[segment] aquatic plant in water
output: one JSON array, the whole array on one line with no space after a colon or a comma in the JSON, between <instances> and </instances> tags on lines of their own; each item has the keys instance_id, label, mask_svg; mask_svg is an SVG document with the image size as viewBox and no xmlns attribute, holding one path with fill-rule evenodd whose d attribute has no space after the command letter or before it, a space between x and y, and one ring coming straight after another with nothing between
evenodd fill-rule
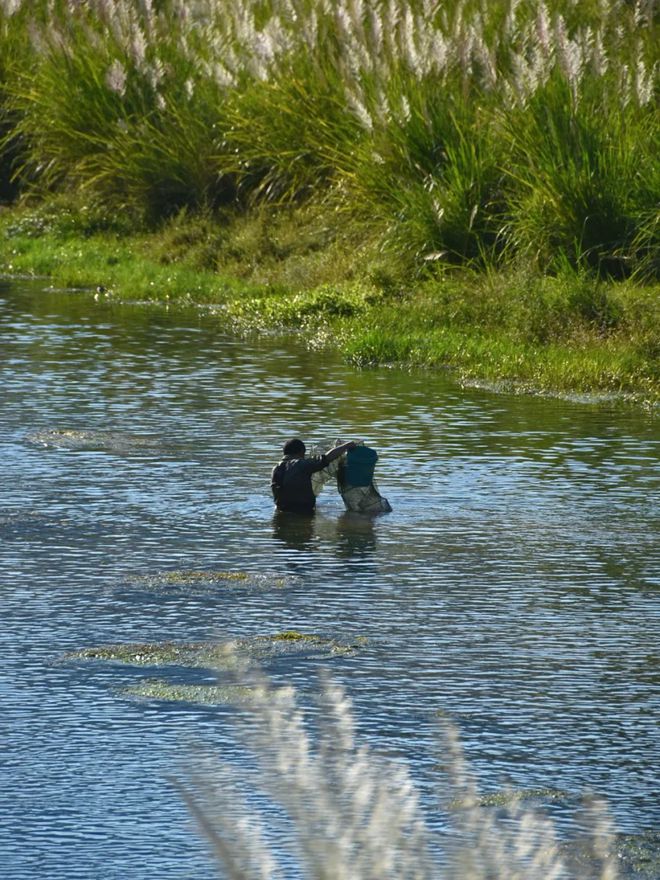
<instances>
[{"instance_id":1,"label":"aquatic plant in water","mask_svg":"<svg viewBox=\"0 0 660 880\"><path fill-rule=\"evenodd\" d=\"M239 740L251 760L232 765L209 753L194 754L177 785L199 827L211 845L221 876L235 880L274 880L294 877L306 880L440 880L547 880L584 877L615 880L617 873L610 822L603 804L593 801L587 806L579 846L579 866L571 857L571 845L560 841L551 820L517 801L495 810L480 800L477 786L466 764L457 732L450 724L443 727L447 780L442 796L444 830L432 832L406 761L386 758L356 738L354 713L344 690L328 678L319 691L316 729L312 730L291 689L275 689L258 673L251 680L251 699L239 716Z\"/></svg>"},{"instance_id":2,"label":"aquatic plant in water","mask_svg":"<svg viewBox=\"0 0 660 880\"><path fill-rule=\"evenodd\" d=\"M283 576L276 573L252 572L229 570L203 569L177 569L144 574L130 574L121 578L117 588L122 590L126 583L139 589L168 594L179 593L184 595L217 593L220 588L230 590L243 589L267 591L273 589L280 590L292 584L296 580L291 575Z\"/></svg>"},{"instance_id":3,"label":"aquatic plant in water","mask_svg":"<svg viewBox=\"0 0 660 880\"><path fill-rule=\"evenodd\" d=\"M199 684L194 685L169 682L161 679L148 679L121 689L120 693L125 696L146 700L150 700L166 702L180 702L207 705L220 705L224 704L239 705L252 702L260 697L251 689L246 687Z\"/></svg>"},{"instance_id":4,"label":"aquatic plant in water","mask_svg":"<svg viewBox=\"0 0 660 880\"><path fill-rule=\"evenodd\" d=\"M89 429L47 429L28 432L25 438L26 442L33 446L73 451L91 451L102 450L112 453L123 454L131 452L161 452L164 448L162 442L157 438L117 431Z\"/></svg>"},{"instance_id":5,"label":"aquatic plant in water","mask_svg":"<svg viewBox=\"0 0 660 880\"><path fill-rule=\"evenodd\" d=\"M63 660L89 660L121 663L136 666L155 666L172 665L184 667L232 668L247 661L260 662L282 655L313 654L324 657L353 655L367 640L360 636L347 641L317 634L288 630L276 633L215 642L140 642L108 644L84 648L65 654Z\"/></svg>"}]
</instances>

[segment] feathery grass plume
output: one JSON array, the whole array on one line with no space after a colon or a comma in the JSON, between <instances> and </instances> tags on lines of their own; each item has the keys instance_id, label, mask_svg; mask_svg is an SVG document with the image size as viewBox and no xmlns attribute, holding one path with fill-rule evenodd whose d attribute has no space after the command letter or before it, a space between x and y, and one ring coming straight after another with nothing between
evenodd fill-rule
<instances>
[{"instance_id":1,"label":"feathery grass plume","mask_svg":"<svg viewBox=\"0 0 660 880\"><path fill-rule=\"evenodd\" d=\"M141 4L142 16L131 0L99 1L86 7L66 7L44 38L44 53L28 68L17 67L10 102L18 117L16 131L29 147L23 173L48 187L83 188L94 192L116 207L128 207L139 215L166 215L183 206L213 204L232 191L214 159L215 147L212 135L220 103L216 81L205 80L195 89L195 79L199 79L197 64L189 61L178 51L180 34L155 17L150 4Z\"/></svg>"},{"instance_id":2,"label":"feathery grass plume","mask_svg":"<svg viewBox=\"0 0 660 880\"><path fill-rule=\"evenodd\" d=\"M477 125L470 107L452 95L440 92L435 86L435 77L430 78L416 88L398 89L390 93L390 108L386 121L374 131L373 146L366 140L362 152L356 151L358 163L350 184L363 194L363 200L371 213L390 225L385 245L409 270L424 271L437 262L448 263L481 261L485 251L495 249L501 208L498 204L499 170L497 145L491 141L489 125ZM378 155L378 162L373 162L373 151ZM395 109L395 97L401 102Z\"/></svg>"},{"instance_id":3,"label":"feathery grass plume","mask_svg":"<svg viewBox=\"0 0 660 880\"><path fill-rule=\"evenodd\" d=\"M446 252L454 262L500 258L503 198L511 198L505 214L514 219L539 180L532 214L540 219L546 197L555 200L547 216L572 215L572 233L543 240L541 251L568 247L571 260L601 265L592 254L614 248L612 258L631 272L652 264L652 194L649 184L634 180L627 203L625 236L619 227L593 241L590 200L579 210L565 183L549 186L549 169L534 175L551 157L543 138L529 138L537 105L553 90L569 96L576 127L585 131L597 115L641 130L641 141L630 131L623 140L648 174L650 140L645 134L659 82L658 23L650 1L607 0L581 5L569 0L445 0L195 0L85 0L36 0L31 5L2 0L0 11L0 134L2 174L6 180L11 165L21 181L57 190L87 190L114 208L127 207L138 217L164 218L182 207L249 206L257 199L296 200L341 192L345 209L353 215L376 214L390 230L388 241L416 271L428 266L427 254ZM589 160L603 186L615 182L614 157L631 164L611 143L606 156ZM507 250L512 255L528 254L530 237L512 218ZM510 169L511 138L518 164ZM644 246L629 245L643 231ZM574 231L586 222L587 236ZM568 156L571 167L584 161ZM602 199L620 200L617 191Z\"/></svg>"},{"instance_id":4,"label":"feathery grass plume","mask_svg":"<svg viewBox=\"0 0 660 880\"><path fill-rule=\"evenodd\" d=\"M442 729L444 770L438 814L432 831L406 760L384 756L357 739L352 705L343 688L325 677L319 690L314 726L301 710L291 689L273 687L259 673L250 673L255 700L235 718L239 743L232 762L222 761L208 752L191 757L183 781L176 783L202 834L208 839L222 876L238 880L300 877L309 880L369 880L416 878L421 880L549 880L584 876L573 872L549 818L518 803L499 811L484 805L466 762L456 729L447 722ZM616 866L611 847L612 830L604 805L592 801L588 821L582 822L588 842L588 863L593 880L616 880Z\"/></svg>"},{"instance_id":5,"label":"feathery grass plume","mask_svg":"<svg viewBox=\"0 0 660 880\"><path fill-rule=\"evenodd\" d=\"M350 19L347 11L340 5L328 13L317 12L317 44L297 46L296 51L288 51L292 39L283 22L269 25L273 43L271 75L264 79L254 76L244 77L240 87L227 100L226 152L235 158L234 170L238 177L241 195L247 199L262 198L277 201L287 201L323 191L332 180L343 156L350 155L354 144L361 136L360 121L347 107L346 83L358 83L360 57L353 51L355 42L341 37L350 31ZM359 110L360 91L357 87L355 93Z\"/></svg>"},{"instance_id":6,"label":"feathery grass plume","mask_svg":"<svg viewBox=\"0 0 660 880\"><path fill-rule=\"evenodd\" d=\"M657 212L658 178L653 145L658 135L658 121L653 115L633 106L604 108L598 99L585 93L578 109L575 104L572 85L554 76L518 115L509 114L503 122L511 150L507 173L510 217L507 229L510 243L517 254L526 253L544 269L550 268L556 258L567 259L577 266L590 267L601 274L621 277L641 268L641 261L657 260L657 241L648 240L643 254L637 239L642 218Z\"/></svg>"}]
</instances>

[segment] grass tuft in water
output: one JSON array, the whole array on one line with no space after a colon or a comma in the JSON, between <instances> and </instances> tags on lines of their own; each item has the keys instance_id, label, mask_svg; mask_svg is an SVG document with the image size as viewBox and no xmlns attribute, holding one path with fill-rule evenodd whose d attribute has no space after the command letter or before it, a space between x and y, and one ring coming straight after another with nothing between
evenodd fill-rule
<instances>
[{"instance_id":1,"label":"grass tuft in water","mask_svg":"<svg viewBox=\"0 0 660 880\"><path fill-rule=\"evenodd\" d=\"M268 635L261 635L220 642L177 642L121 643L82 648L64 655L63 661L90 660L121 663L139 666L151 666L174 665L185 667L224 668L236 665L237 658L262 661L274 656L311 651L326 657L351 655L366 644L366 639L359 637L348 640L341 640L330 637L290 630Z\"/></svg>"},{"instance_id":2,"label":"grass tuft in water","mask_svg":"<svg viewBox=\"0 0 660 880\"><path fill-rule=\"evenodd\" d=\"M177 684L158 679L150 679L121 689L121 695L138 699L168 702L181 702L208 705L236 704L251 703L260 698L252 688L238 686L194 685Z\"/></svg>"},{"instance_id":3,"label":"grass tuft in water","mask_svg":"<svg viewBox=\"0 0 660 880\"><path fill-rule=\"evenodd\" d=\"M174 570L155 574L137 575L130 577L131 582L138 585L144 584L148 586L177 584L186 585L190 584L235 582L244 583L250 580L252 576L248 572L232 571L202 570Z\"/></svg>"}]
</instances>

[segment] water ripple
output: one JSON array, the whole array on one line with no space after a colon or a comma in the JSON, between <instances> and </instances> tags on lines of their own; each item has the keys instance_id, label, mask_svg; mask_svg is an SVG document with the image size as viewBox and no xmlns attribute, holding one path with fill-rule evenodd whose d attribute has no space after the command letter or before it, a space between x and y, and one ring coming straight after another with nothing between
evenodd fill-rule
<instances>
[{"instance_id":1,"label":"water ripple","mask_svg":"<svg viewBox=\"0 0 660 880\"><path fill-rule=\"evenodd\" d=\"M359 653L333 658L332 669L355 700L359 728L372 744L411 760L416 779L429 799L437 784L437 719L449 716L460 724L467 751L485 790L554 788L576 797L585 787L605 793L622 830L653 828L660 817L655 779L660 760L657 590L660 585L657 425L641 414L563 401L511 398L458 389L441 376L396 371L352 371L326 356L271 342L248 343L224 337L214 317L100 303L26 286L0 290L4 418L0 438L5 476L0 493L0 547L3 605L0 737L7 745L0 768L3 795L0 830L5 872L14 878L202 878L214 876L204 851L188 824L184 808L167 780L187 740L199 738L230 754L229 707L128 699L125 693L145 672L109 664L62 662L62 655L100 644L228 639L296 630L342 641L362 639ZM314 521L286 530L273 518L268 476L283 440L297 434L311 442L360 436L379 450L378 481L394 512L371 522L346 516L339 496L325 488ZM310 706L321 658L290 655L268 659L267 668L277 682L295 684ZM175 571L244 573L233 583L167 580ZM214 681L214 672L197 670L190 682Z\"/></svg>"}]
</instances>

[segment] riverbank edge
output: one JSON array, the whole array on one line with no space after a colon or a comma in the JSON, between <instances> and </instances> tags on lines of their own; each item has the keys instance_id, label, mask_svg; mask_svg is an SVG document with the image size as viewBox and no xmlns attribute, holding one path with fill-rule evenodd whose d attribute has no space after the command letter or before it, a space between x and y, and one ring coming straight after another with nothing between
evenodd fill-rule
<instances>
[{"instance_id":1,"label":"riverbank edge","mask_svg":"<svg viewBox=\"0 0 660 880\"><path fill-rule=\"evenodd\" d=\"M206 216L179 216L156 231L139 232L109 227L91 212L63 205L27 204L0 210L0 271L7 276L44 276L56 287L96 290L95 296L127 302L141 300L170 306L201 307L217 315L226 330L241 336L281 333L302 335L309 349L332 349L357 367L389 365L449 371L459 383L500 391L558 396L594 403L625 404L656 410L660 402L660 371L658 367L660 286L596 281L573 272L551 278L524 268L498 272L447 271L428 278L414 278L379 248L380 233L318 211L259 212L227 222Z\"/></svg>"}]
</instances>

